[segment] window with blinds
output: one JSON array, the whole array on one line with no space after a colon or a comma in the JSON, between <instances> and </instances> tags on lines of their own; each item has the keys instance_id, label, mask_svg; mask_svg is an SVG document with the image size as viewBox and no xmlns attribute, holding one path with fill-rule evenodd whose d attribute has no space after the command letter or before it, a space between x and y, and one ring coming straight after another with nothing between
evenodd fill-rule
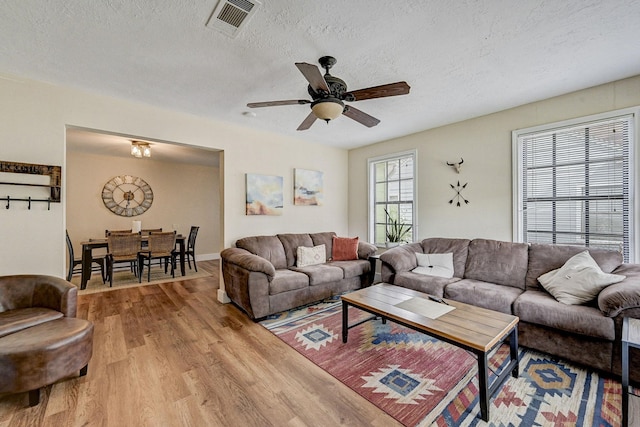
<instances>
[{"instance_id":1,"label":"window with blinds","mask_svg":"<svg viewBox=\"0 0 640 427\"><path fill-rule=\"evenodd\" d=\"M400 238L404 242L412 242L415 228L414 223L415 211L414 207L415 195L415 152L406 152L369 160L369 172L370 180L369 184L370 202L369 227L373 242L377 245L386 245L388 232L392 232L395 224L404 224L403 230L409 230Z\"/></svg>"},{"instance_id":2,"label":"window with blinds","mask_svg":"<svg viewBox=\"0 0 640 427\"><path fill-rule=\"evenodd\" d=\"M520 241L529 242L580 245L587 247L612 249L622 252L625 262L629 261L633 251L632 244L633 209L631 183L633 162L631 155L634 118L632 113L550 129L538 128L534 132L520 131L514 133L514 141L517 145L518 165L518 220Z\"/></svg>"}]
</instances>

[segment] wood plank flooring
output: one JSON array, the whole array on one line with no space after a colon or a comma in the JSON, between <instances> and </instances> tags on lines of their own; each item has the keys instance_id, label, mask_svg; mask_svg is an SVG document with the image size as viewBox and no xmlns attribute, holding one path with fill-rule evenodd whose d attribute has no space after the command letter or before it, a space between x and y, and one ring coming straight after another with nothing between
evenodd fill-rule
<instances>
[{"instance_id":1,"label":"wood plank flooring","mask_svg":"<svg viewBox=\"0 0 640 427\"><path fill-rule=\"evenodd\" d=\"M290 426L401 426L396 421L319 368L250 319L232 304L221 304L216 300L218 261L198 262L198 267L211 272L213 276L80 296L78 306L78 317L91 320L95 325L94 348L87 376L64 380L41 390L41 404L29 409L27 393L0 397L0 427L41 426Z\"/></svg>"}]
</instances>

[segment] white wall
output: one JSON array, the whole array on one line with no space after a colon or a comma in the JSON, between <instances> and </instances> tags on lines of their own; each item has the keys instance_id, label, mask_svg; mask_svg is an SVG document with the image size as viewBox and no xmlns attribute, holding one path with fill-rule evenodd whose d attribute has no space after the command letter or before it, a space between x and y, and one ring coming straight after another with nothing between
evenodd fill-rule
<instances>
[{"instance_id":1,"label":"white wall","mask_svg":"<svg viewBox=\"0 0 640 427\"><path fill-rule=\"evenodd\" d=\"M0 75L0 160L60 165L66 174L65 147L65 129L68 125L128 135L140 135L153 139L224 150L221 181L223 186L224 226L222 238L225 247L231 246L236 239L245 236L286 232L311 232L331 230L341 234L347 234L347 169L348 155L346 151L272 134L252 130L208 119L174 112L150 106L15 77ZM63 181L62 202L49 211L18 209L0 210L0 229L4 243L0 249L0 275L26 273L65 275L65 245L64 241L66 198L66 182ZM284 176L285 203L283 216L245 216L245 172ZM325 173L325 204L320 207L298 207L292 205L293 168L320 170Z\"/></svg>"},{"instance_id":2,"label":"white wall","mask_svg":"<svg viewBox=\"0 0 640 427\"><path fill-rule=\"evenodd\" d=\"M428 237L489 238L508 241L512 240L512 143L511 134L513 130L629 107L640 105L640 76L619 81L511 109L350 151L349 158L349 230L352 235L367 236L368 201L367 194L367 158L413 149L418 150L417 179L418 209L417 239L421 240ZM447 202L456 194L449 184L456 185L458 181L469 184L462 193L471 203L458 207ZM457 174L446 162L459 161L460 157L464 158L461 174Z\"/></svg>"},{"instance_id":3,"label":"white wall","mask_svg":"<svg viewBox=\"0 0 640 427\"><path fill-rule=\"evenodd\" d=\"M220 222L219 171L218 167L159 161L150 158L138 159L131 157L118 157L92 154L74 151L67 151L66 164L66 227L70 234L74 248L79 256L80 242L96 237L103 237L105 229L129 229L132 225L132 220L142 221L142 228L163 228L163 230L173 230L174 224L178 233L187 236L191 225L199 225L196 249L197 259L215 259L222 249ZM144 179L153 191L154 199L150 208L142 214L134 217L123 217L115 214L106 208L102 200L101 194L104 184L113 177L120 175L132 175Z\"/></svg>"}]
</instances>

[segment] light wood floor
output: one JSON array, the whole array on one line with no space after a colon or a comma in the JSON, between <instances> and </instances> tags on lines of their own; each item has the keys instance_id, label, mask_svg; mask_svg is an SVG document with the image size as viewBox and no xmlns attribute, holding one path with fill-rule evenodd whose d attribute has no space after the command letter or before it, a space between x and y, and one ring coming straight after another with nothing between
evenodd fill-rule
<instances>
[{"instance_id":1,"label":"light wood floor","mask_svg":"<svg viewBox=\"0 0 640 427\"><path fill-rule=\"evenodd\" d=\"M400 426L393 419L319 368L250 319L232 304L221 304L216 300L218 261L198 262L198 267L212 272L212 277L194 279L86 295L79 297L78 317L91 320L95 325L94 347L87 377L66 379L42 390L40 404L32 409L27 406L27 393L0 397L0 427L39 426L277 426Z\"/></svg>"}]
</instances>

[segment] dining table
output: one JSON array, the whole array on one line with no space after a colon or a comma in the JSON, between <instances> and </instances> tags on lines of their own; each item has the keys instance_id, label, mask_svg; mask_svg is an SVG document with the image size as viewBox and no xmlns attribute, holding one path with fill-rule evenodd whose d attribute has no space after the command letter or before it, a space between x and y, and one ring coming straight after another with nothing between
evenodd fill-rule
<instances>
[{"instance_id":1,"label":"dining table","mask_svg":"<svg viewBox=\"0 0 640 427\"><path fill-rule=\"evenodd\" d=\"M107 238L94 238L81 242L82 248L82 268L80 289L84 291L92 273L93 251L95 249L108 247ZM180 270L182 276L185 276L185 236L178 234L176 236L176 242L178 246L178 250ZM148 242L148 235L143 235L141 238L143 246Z\"/></svg>"}]
</instances>

